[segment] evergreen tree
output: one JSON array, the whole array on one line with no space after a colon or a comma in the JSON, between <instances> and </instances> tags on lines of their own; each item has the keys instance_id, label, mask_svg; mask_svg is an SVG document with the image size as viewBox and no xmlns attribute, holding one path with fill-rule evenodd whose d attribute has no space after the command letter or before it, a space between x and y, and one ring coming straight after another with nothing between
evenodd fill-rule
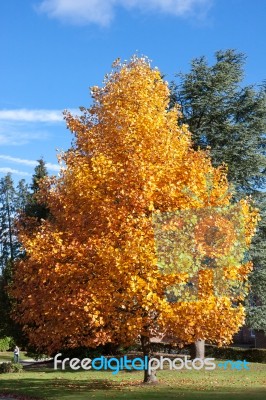
<instances>
[{"instance_id":1,"label":"evergreen tree","mask_svg":"<svg viewBox=\"0 0 266 400\"><path fill-rule=\"evenodd\" d=\"M265 189L266 179L266 137L265 133L266 123L266 88L265 83L259 86L251 85L245 87L241 86L244 75L244 69L245 55L234 50L216 51L216 64L209 66L205 57L194 59L191 64L191 71L185 74L181 72L177 75L179 79L177 83L171 83L171 105L180 104L182 115L179 123L187 123L192 134L195 148L209 148L213 165L217 166L225 162L228 167L228 178L235 188L235 199L251 194L255 198L256 205L261 209L262 217L257 234L253 241L251 257L254 261L254 272L251 279L252 290L255 301L253 306L248 307L248 318L251 328L266 327L266 295L264 290L265 286L266 264L266 250L265 246L266 236L266 226L265 205L265 195L262 190Z\"/></svg>"},{"instance_id":2,"label":"evergreen tree","mask_svg":"<svg viewBox=\"0 0 266 400\"><path fill-rule=\"evenodd\" d=\"M31 195L29 191L29 186L26 182L25 179L23 179L19 181L17 186L16 189L16 203L15 201L16 211L20 213L26 212L25 211L26 206L28 203Z\"/></svg>"},{"instance_id":3,"label":"evergreen tree","mask_svg":"<svg viewBox=\"0 0 266 400\"><path fill-rule=\"evenodd\" d=\"M4 267L9 259L13 260L15 256L18 245L14 233L14 229L15 203L16 193L14 187L13 181L10 174L8 174L0 180L0 213L1 227L0 234L1 256L0 254L1 270Z\"/></svg>"},{"instance_id":4,"label":"evergreen tree","mask_svg":"<svg viewBox=\"0 0 266 400\"><path fill-rule=\"evenodd\" d=\"M1 236L1 264L0 287L0 336L11 336L15 338L23 336L21 330L17 324L13 322L10 316L12 299L11 301L10 297L7 292L7 287L12 281L14 260L22 255L20 245L16 234L15 223L19 211L24 209L29 194L27 185L24 179L19 182L15 190L13 182L10 173L0 180L0 200Z\"/></svg>"},{"instance_id":5,"label":"evergreen tree","mask_svg":"<svg viewBox=\"0 0 266 400\"><path fill-rule=\"evenodd\" d=\"M23 220L26 225L26 217L34 217L39 221L48 217L48 211L44 204L38 203L37 195L40 188L41 179L48 175L47 170L45 166L45 162L41 159L36 167L29 190L29 186L24 179L19 181L15 190L13 182L10 174L0 180L0 207L1 229L0 233L1 257L1 262L2 272L0 276L0 336L10 336L14 338L16 342L24 346L27 344L27 339L23 333L20 325L14 322L11 318L11 313L13 300L9 295L7 289L13 280L14 266L14 260L25 256L25 253L21 247L16 236L15 221L17 219Z\"/></svg>"},{"instance_id":6,"label":"evergreen tree","mask_svg":"<svg viewBox=\"0 0 266 400\"><path fill-rule=\"evenodd\" d=\"M179 73L179 84L172 83L172 104L176 102L181 105L182 117L180 121L188 124L193 136L194 146L204 148L210 145L212 162L216 166L224 162L228 165L228 178L235 186L238 193L252 193L262 188L266 182L266 166L265 149L266 143L265 132L266 122L265 118L266 104L266 89L264 84L257 91L254 85L244 87L240 86L244 75L243 66L245 58L243 54L237 53L233 50L216 52L216 64L209 67L204 56L191 62L191 72L185 74Z\"/></svg>"},{"instance_id":7,"label":"evergreen tree","mask_svg":"<svg viewBox=\"0 0 266 400\"><path fill-rule=\"evenodd\" d=\"M39 159L38 164L35 168L34 173L32 179L32 183L30 187L32 191L32 195L29 197L28 201L25 206L25 216L30 217L35 217L39 221L42 219L47 219L48 215L49 215L49 211L45 204L41 203L38 199L38 193L40 189L41 180L46 177L48 173L43 159Z\"/></svg>"},{"instance_id":8,"label":"evergreen tree","mask_svg":"<svg viewBox=\"0 0 266 400\"><path fill-rule=\"evenodd\" d=\"M254 329L266 331L266 293L265 289L266 285L266 192L260 194L259 199L259 204L261 211L261 221L259 222L257 235L255 237L252 244L251 254L255 268L253 273L252 273L250 281L252 289L252 294L250 297L250 301L247 308L248 313L247 316L247 324Z\"/></svg>"}]
</instances>

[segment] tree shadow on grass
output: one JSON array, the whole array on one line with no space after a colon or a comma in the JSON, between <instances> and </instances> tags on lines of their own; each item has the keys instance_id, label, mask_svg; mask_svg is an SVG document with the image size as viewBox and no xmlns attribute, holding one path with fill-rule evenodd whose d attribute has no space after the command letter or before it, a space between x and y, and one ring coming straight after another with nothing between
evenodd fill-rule
<instances>
[{"instance_id":1,"label":"tree shadow on grass","mask_svg":"<svg viewBox=\"0 0 266 400\"><path fill-rule=\"evenodd\" d=\"M71 393L79 394L85 393L87 394L99 391L105 392L111 390L117 390L120 388L120 384L106 379L99 379L79 380L64 379L63 377L53 377L52 379L32 378L24 378L16 380L2 379L0 381L0 394L4 393L21 394L42 399L59 399L68 398Z\"/></svg>"},{"instance_id":2,"label":"tree shadow on grass","mask_svg":"<svg viewBox=\"0 0 266 400\"><path fill-rule=\"evenodd\" d=\"M111 399L144 400L170 400L179 398L182 400L210 400L214 398L217 400L261 400L266 398L266 391L261 388L248 388L244 391L233 390L232 387L219 387L214 390L206 390L197 388L181 387L177 387L168 384L167 386L163 383L155 386L151 385L142 385L135 380L132 382L122 382L105 379L94 379L92 375L88 380L76 379L66 379L61 376L50 378L23 378L21 375L21 379L13 380L7 378L0 380L0 393L11 393L15 395L22 395L21 399L28 399L22 396L28 396L32 399L77 400L86 400L91 399L96 400Z\"/></svg>"}]
</instances>

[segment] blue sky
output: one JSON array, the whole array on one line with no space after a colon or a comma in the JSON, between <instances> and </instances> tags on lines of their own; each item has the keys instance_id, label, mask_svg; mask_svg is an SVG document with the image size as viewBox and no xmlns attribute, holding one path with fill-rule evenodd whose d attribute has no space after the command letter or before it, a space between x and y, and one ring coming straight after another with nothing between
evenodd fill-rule
<instances>
[{"instance_id":1,"label":"blue sky","mask_svg":"<svg viewBox=\"0 0 266 400\"><path fill-rule=\"evenodd\" d=\"M70 146L71 136L65 127L61 114L64 109L76 110L80 106L88 107L91 103L89 86L100 85L106 73L110 72L112 62L118 57L125 60L135 53L148 56L165 75L170 82L177 71L187 72L192 58L205 55L212 63L214 52L220 49L234 48L247 55L245 84L258 83L265 80L266 60L265 42L266 32L266 0L62 0L7 0L1 2L0 13L0 49L1 55L0 92L0 177L10 171L15 180L23 178L30 180L37 159L44 157L50 173L57 174L58 170L56 151L65 150Z\"/></svg>"}]
</instances>

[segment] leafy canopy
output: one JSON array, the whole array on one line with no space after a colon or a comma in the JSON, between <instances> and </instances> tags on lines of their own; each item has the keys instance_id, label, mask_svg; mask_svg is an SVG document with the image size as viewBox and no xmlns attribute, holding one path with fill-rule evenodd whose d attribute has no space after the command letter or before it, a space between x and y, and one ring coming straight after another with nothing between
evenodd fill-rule
<instances>
[{"instance_id":1,"label":"leafy canopy","mask_svg":"<svg viewBox=\"0 0 266 400\"><path fill-rule=\"evenodd\" d=\"M223 295L218 297L212 291L212 277L208 270L202 272L199 285L201 294L198 299L171 302L166 294L169 287L190 282L190 273L179 271L162 274L159 267L154 232L154 215L194 209L225 207L229 205L230 199L225 166L213 167L207 150L193 150L190 131L186 125L178 126L179 112L177 108L169 109L169 90L158 69L152 69L146 59L133 57L128 63L115 65L112 73L106 77L103 88L92 87L93 106L89 109L81 108L82 116L76 118L66 111L65 116L68 128L75 134L74 144L62 157L63 168L59 177L45 180L42 190L42 201L49 209L51 216L34 230L21 227L20 238L27 252L27 258L18 263L12 294L17 299L16 318L22 323L33 344L41 349L52 352L64 347L95 346L108 342L131 343L140 335L151 336L168 330L185 342L191 342L199 338L206 338L218 342L227 342L243 321L243 307L236 302L236 296ZM243 220L245 242L249 244L256 222L256 212L243 200L239 205L240 215ZM238 276L238 280L245 281L250 267L249 263L241 266L239 262L228 271L228 264L222 278Z\"/></svg>"}]
</instances>

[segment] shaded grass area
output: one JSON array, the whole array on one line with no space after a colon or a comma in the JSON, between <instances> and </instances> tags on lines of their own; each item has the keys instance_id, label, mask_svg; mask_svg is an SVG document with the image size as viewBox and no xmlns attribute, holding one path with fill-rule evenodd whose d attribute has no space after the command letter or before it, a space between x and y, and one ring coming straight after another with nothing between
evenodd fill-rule
<instances>
[{"instance_id":1,"label":"shaded grass area","mask_svg":"<svg viewBox=\"0 0 266 400\"><path fill-rule=\"evenodd\" d=\"M0 352L0 362L6 362L13 361L14 357L13 353L12 351L9 351L5 352ZM25 357L25 353L24 352L20 352L20 360L26 359L28 357Z\"/></svg>"},{"instance_id":2,"label":"shaded grass area","mask_svg":"<svg viewBox=\"0 0 266 400\"><path fill-rule=\"evenodd\" d=\"M108 371L54 371L50 363L41 367L28 367L26 371L20 374L0 374L0 393L11 393L53 400L83 400L93 399L97 400L112 399L143 400L142 399L168 400L180 398L186 400L199 400L215 398L219 400L226 399L234 400L241 399L245 400L266 399L266 364L250 364L250 371L245 370L241 371L234 370L194 371L183 370L179 371L162 370L158 372L159 384L153 385L142 385L143 372L127 372L123 371L115 375Z\"/></svg>"}]
</instances>

